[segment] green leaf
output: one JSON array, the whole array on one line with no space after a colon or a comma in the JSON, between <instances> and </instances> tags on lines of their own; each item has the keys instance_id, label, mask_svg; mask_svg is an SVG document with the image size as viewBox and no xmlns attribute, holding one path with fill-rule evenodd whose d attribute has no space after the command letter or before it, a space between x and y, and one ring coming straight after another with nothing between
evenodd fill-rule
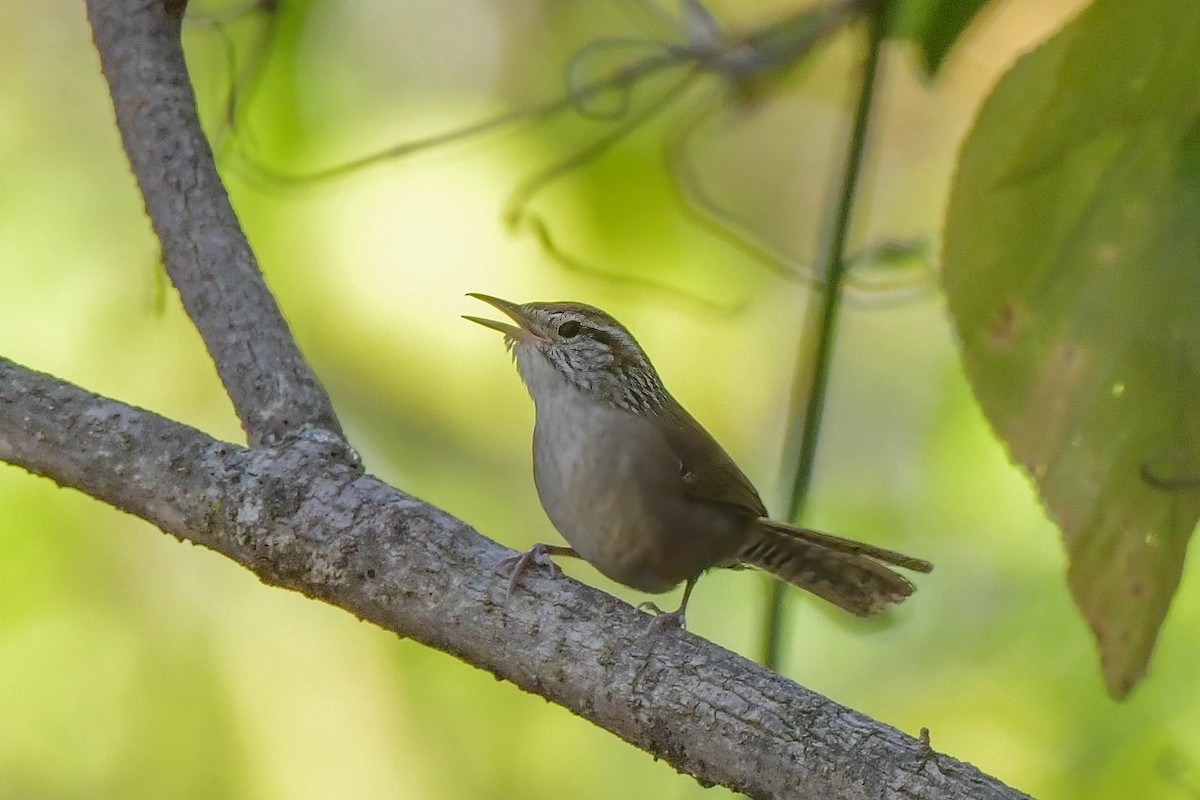
<instances>
[{"instance_id":1,"label":"green leaf","mask_svg":"<svg viewBox=\"0 0 1200 800\"><path fill-rule=\"evenodd\" d=\"M1122 698L1142 676L1180 577L1186 546L1200 516L1200 48L1200 4L1193 0L1098 0L1060 33L1018 61L987 99L962 150L948 211L943 279L967 374L984 412L1016 461L1032 475L1047 511L1062 530L1069 556L1068 585L1094 632L1109 693Z\"/></svg>"},{"instance_id":2,"label":"green leaf","mask_svg":"<svg viewBox=\"0 0 1200 800\"><path fill-rule=\"evenodd\" d=\"M906 38L914 41L921 53L925 69L930 76L935 74L954 45L971 22L987 4L988 0L895 0L889 27L889 35L895 38Z\"/></svg>"}]
</instances>

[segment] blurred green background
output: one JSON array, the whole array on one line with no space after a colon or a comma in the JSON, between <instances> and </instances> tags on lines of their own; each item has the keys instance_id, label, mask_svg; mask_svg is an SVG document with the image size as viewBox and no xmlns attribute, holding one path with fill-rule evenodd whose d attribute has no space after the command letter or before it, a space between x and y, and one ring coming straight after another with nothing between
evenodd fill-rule
<instances>
[{"instance_id":1,"label":"blurred green background","mask_svg":"<svg viewBox=\"0 0 1200 800\"><path fill-rule=\"evenodd\" d=\"M529 236L509 237L499 219L508 193L527 174L580 146L570 121L518 129L313 187L286 189L263 182L238 156L249 149L280 169L314 168L555 95L569 53L592 37L651 24L622 2L337 1L282 4L262 81L247 87L236 134L224 122L231 48L243 64L265 25L258 17L219 27L194 21L185 34L200 100L229 179L232 197L270 283L370 470L516 548L554 538L529 478L530 403L497 337L459 319L481 308L462 294L477 290L517 300L578 299L606 308L634 330L672 390L738 459L776 511L781 506L780 457L808 284L781 277L691 222L673 201L660 153L672 122L638 133L627 147L535 198L535 209L588 269L563 269ZM0 466L0 798L435 798L721 796L564 711L453 660L296 595L263 586L246 570L50 482ZM1011 467L969 395L935 286L903 295L858 294L844 312L809 524L929 558L938 566L913 598L884 622L862 623L796 596L787 619L785 671L804 685L912 734L928 726L934 746L1041 798L1200 797L1200 699L1189 653L1200 646L1194 568L1187 571L1146 680L1122 705L1106 698L1090 636L1065 591L1063 549L1024 477ZM19 362L240 442L242 435L200 342L161 276L156 247L118 139L81 3L64 0L0 0L6 25L0 31L0 353ZM974 27L934 84L923 83L905 46L889 45L868 172L853 238L857 249L892 239L936 236L956 148L983 96L1015 55L1055 30L1081 3L1002 2ZM789 92L704 126L688 152L712 193L793 253L801 270L820 241L856 66L853 36L821 52L795 76ZM690 605L691 630L729 648L756 653L766 578L746 572L707 576ZM748 27L778 17L791 3L722 3L713 12ZM566 571L636 602L643 598L570 563ZM192 10L201 21L230 8L213 0Z\"/></svg>"}]
</instances>

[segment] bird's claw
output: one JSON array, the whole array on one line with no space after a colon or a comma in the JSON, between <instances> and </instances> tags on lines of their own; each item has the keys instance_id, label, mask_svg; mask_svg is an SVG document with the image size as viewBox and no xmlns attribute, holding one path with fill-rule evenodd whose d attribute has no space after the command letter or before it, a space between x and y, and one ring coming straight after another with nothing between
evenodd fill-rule
<instances>
[{"instance_id":1,"label":"bird's claw","mask_svg":"<svg viewBox=\"0 0 1200 800\"><path fill-rule=\"evenodd\" d=\"M547 568L552 579L561 574L561 568L551 560L552 547L548 545L542 544L536 544L528 550L505 558L498 562L493 568L494 573L502 575L507 574L509 578L504 599L506 604L511 596L522 574L532 565L541 566Z\"/></svg>"},{"instance_id":2,"label":"bird's claw","mask_svg":"<svg viewBox=\"0 0 1200 800\"><path fill-rule=\"evenodd\" d=\"M652 618L647 627L647 633L664 628L670 628L682 630L686 629L686 618L683 607L671 612L665 612L651 601L644 601L637 606L636 610L650 614Z\"/></svg>"}]
</instances>

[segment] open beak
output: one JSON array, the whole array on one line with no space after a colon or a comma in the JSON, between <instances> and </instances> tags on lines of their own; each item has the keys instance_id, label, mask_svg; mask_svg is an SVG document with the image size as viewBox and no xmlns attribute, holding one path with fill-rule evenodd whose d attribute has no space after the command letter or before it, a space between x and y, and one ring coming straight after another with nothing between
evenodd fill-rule
<instances>
[{"instance_id":1,"label":"open beak","mask_svg":"<svg viewBox=\"0 0 1200 800\"><path fill-rule=\"evenodd\" d=\"M504 333L507 338L516 341L531 341L537 337L530 320L520 305L488 295L479 293L468 293L468 296L478 299L495 307L518 324L514 326L508 323L464 314L464 319Z\"/></svg>"}]
</instances>

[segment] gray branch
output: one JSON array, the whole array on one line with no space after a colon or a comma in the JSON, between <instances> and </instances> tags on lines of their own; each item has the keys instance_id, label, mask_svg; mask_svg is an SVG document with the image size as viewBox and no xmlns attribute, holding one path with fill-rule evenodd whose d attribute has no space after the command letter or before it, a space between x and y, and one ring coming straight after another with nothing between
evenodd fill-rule
<instances>
[{"instance_id":1,"label":"gray branch","mask_svg":"<svg viewBox=\"0 0 1200 800\"><path fill-rule=\"evenodd\" d=\"M276 443L306 423L338 433L340 429L329 398L300 352L268 287L231 207L198 119L195 99L183 59L180 28L185 3L180 0L88 0L87 6L103 71L108 81L124 146L143 195L150 219L161 244L165 267L189 315L200 332L252 446Z\"/></svg>"},{"instance_id":2,"label":"gray branch","mask_svg":"<svg viewBox=\"0 0 1200 800\"><path fill-rule=\"evenodd\" d=\"M839 705L710 642L686 633L647 627L648 618L621 601L572 580L530 573L506 607L503 582L491 567L510 551L483 537L461 521L362 472L347 456L339 439L313 430L279 448L247 449L0 359L0 457L145 519L169 533L219 551L272 583L326 601L398 634L432 646L565 707L696 778L762 798L968 798L1004 800L1025 797L970 766L926 749L914 738Z\"/></svg>"},{"instance_id":3,"label":"gray branch","mask_svg":"<svg viewBox=\"0 0 1200 800\"><path fill-rule=\"evenodd\" d=\"M435 647L573 711L702 782L720 784L759 798L1018 798L1024 795L886 725L880 724L689 633L647 629L647 618L616 599L567 578L530 573L507 606L493 564L510 553L447 513L364 474L339 432L326 395L301 357L255 265L200 134L179 48L180 0L87 0L126 148L163 247L167 267L206 343L249 434L251 448L223 442L152 412L128 406L0 358L0 458L143 518L170 534L215 549L272 583L327 602L397 634Z\"/></svg>"}]
</instances>

